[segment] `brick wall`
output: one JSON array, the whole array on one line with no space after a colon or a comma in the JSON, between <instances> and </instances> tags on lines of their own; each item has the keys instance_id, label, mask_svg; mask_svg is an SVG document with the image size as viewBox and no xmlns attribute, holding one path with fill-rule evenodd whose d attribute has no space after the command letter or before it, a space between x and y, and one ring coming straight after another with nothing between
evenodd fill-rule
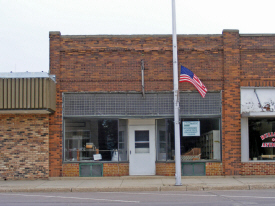
<instances>
[{"instance_id":1,"label":"brick wall","mask_svg":"<svg viewBox=\"0 0 275 206\"><path fill-rule=\"evenodd\" d=\"M79 163L69 163L67 164L63 164L62 167L62 176L65 177L79 177Z\"/></svg>"},{"instance_id":2,"label":"brick wall","mask_svg":"<svg viewBox=\"0 0 275 206\"><path fill-rule=\"evenodd\" d=\"M241 86L269 87L270 86L275 87L275 71L274 67L275 61L275 35L258 36L254 36L244 35L240 39L240 55L242 60L241 63Z\"/></svg>"},{"instance_id":3,"label":"brick wall","mask_svg":"<svg viewBox=\"0 0 275 206\"><path fill-rule=\"evenodd\" d=\"M103 163L103 176L128 176L129 174L129 164L127 163ZM79 177L79 163L69 163L67 164L63 164L62 167L62 176L65 177Z\"/></svg>"},{"instance_id":4,"label":"brick wall","mask_svg":"<svg viewBox=\"0 0 275 206\"><path fill-rule=\"evenodd\" d=\"M57 75L57 81L60 86L60 92L70 92L101 91L105 92L118 91L141 91L141 60L144 60L145 66L145 91L173 91L172 43L172 39L170 35L147 36L146 35L136 36L86 36L86 38L74 36L60 36L60 33L50 33L51 65L50 73ZM179 60L179 65L184 65L189 68L201 78L209 90L222 90L223 68L223 39L221 35L217 35L191 36L178 36ZM187 83L180 83L181 91L191 90L192 91L197 91L192 85Z\"/></svg>"},{"instance_id":5,"label":"brick wall","mask_svg":"<svg viewBox=\"0 0 275 206\"><path fill-rule=\"evenodd\" d=\"M175 163L156 163L156 175L165 176L174 176L175 174ZM222 176L223 174L223 170L222 163L216 162L207 162L205 165L205 170L206 176Z\"/></svg>"},{"instance_id":6,"label":"brick wall","mask_svg":"<svg viewBox=\"0 0 275 206\"><path fill-rule=\"evenodd\" d=\"M0 115L0 179L44 179L49 177L49 115L20 115Z\"/></svg>"},{"instance_id":7,"label":"brick wall","mask_svg":"<svg viewBox=\"0 0 275 206\"><path fill-rule=\"evenodd\" d=\"M129 174L129 164L127 163L104 163L103 166L103 176L128 176Z\"/></svg>"},{"instance_id":8,"label":"brick wall","mask_svg":"<svg viewBox=\"0 0 275 206\"><path fill-rule=\"evenodd\" d=\"M49 142L49 153L50 159L49 163L50 167L50 177L57 177L62 176L62 93L60 89L60 36L60 32L51 32L50 37L50 74L56 74L56 112L50 115L50 127L49 131L50 135Z\"/></svg>"},{"instance_id":9,"label":"brick wall","mask_svg":"<svg viewBox=\"0 0 275 206\"><path fill-rule=\"evenodd\" d=\"M241 175L275 175L275 162L251 162L249 163L242 163Z\"/></svg>"},{"instance_id":10,"label":"brick wall","mask_svg":"<svg viewBox=\"0 0 275 206\"><path fill-rule=\"evenodd\" d=\"M222 106L223 106L222 115L223 115L222 122L222 149L224 172L225 175L239 175L241 166L241 128L240 121L241 123L240 108L240 62L239 39L239 32L236 30L224 30L223 33L224 57L224 88Z\"/></svg>"},{"instance_id":11,"label":"brick wall","mask_svg":"<svg viewBox=\"0 0 275 206\"><path fill-rule=\"evenodd\" d=\"M156 163L156 175L165 176L175 176L175 163Z\"/></svg>"},{"instance_id":12,"label":"brick wall","mask_svg":"<svg viewBox=\"0 0 275 206\"><path fill-rule=\"evenodd\" d=\"M223 168L222 163L216 162L207 162L205 166L205 170L206 176L221 176L225 173L223 173Z\"/></svg>"}]
</instances>

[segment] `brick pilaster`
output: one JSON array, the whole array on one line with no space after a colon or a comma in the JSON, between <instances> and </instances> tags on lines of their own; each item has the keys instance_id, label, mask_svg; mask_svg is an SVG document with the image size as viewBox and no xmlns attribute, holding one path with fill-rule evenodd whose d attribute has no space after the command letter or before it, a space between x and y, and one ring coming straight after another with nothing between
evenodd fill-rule
<instances>
[{"instance_id":1,"label":"brick pilaster","mask_svg":"<svg viewBox=\"0 0 275 206\"><path fill-rule=\"evenodd\" d=\"M50 40L50 70L49 68L50 74L56 75L56 82L57 80L56 89L56 112L50 116L49 141L49 150L50 156L49 154L50 176L53 177L62 176L62 96L60 92L60 50L61 35L60 32L50 32L49 36Z\"/></svg>"},{"instance_id":2,"label":"brick pilaster","mask_svg":"<svg viewBox=\"0 0 275 206\"><path fill-rule=\"evenodd\" d=\"M223 149L223 157L224 175L239 175L241 167L241 143L240 104L240 52L239 39L240 39L238 30L224 30L223 33L224 60L224 81L223 104L223 145L222 143Z\"/></svg>"}]
</instances>

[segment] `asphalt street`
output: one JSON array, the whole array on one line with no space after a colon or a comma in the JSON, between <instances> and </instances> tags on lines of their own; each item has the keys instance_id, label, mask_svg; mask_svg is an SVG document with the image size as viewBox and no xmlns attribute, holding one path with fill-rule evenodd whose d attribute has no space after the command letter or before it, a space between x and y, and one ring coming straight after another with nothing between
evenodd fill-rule
<instances>
[{"instance_id":1,"label":"asphalt street","mask_svg":"<svg viewBox=\"0 0 275 206\"><path fill-rule=\"evenodd\" d=\"M192 206L196 205L213 206L230 206L259 205L263 206L270 205L275 205L275 189L270 189L268 190L234 190L226 191L228 190L218 191L188 191L158 192L72 192L66 192L58 193L54 192L50 193L0 193L0 205L7 206L44 206L48 205L59 206L80 206L85 205L102 206L113 205L111 206L122 205L150 205L154 206L161 205L166 206L177 205Z\"/></svg>"}]
</instances>

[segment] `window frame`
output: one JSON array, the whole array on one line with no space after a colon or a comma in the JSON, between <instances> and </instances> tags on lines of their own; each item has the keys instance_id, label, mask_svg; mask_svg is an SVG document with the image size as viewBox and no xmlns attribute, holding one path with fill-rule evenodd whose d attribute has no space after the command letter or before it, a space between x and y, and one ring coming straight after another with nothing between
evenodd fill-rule
<instances>
[{"instance_id":1,"label":"window frame","mask_svg":"<svg viewBox=\"0 0 275 206\"><path fill-rule=\"evenodd\" d=\"M222 162L222 122L221 124L222 119L221 116L212 116L204 117L198 116L200 117L181 117L180 126L180 136L181 140L183 138L182 133L182 121L194 121L194 119L199 120L199 121L203 119L218 119L219 135L219 159L209 159L189 160L182 160L182 162ZM174 121L173 120L172 118L165 118L161 119L157 119L156 121L161 120L165 120L166 138L165 136L166 146L166 153L165 151L166 157L164 161L164 158L160 159L160 144L164 142L165 141L160 141L159 132L159 126L157 121L156 123L156 131L157 137L156 135L157 140L156 157L157 157L156 161L159 162L172 162L176 161L171 158L172 159L168 159L168 152L169 154L168 147L168 133L169 135L168 128L168 120ZM171 148L171 153L173 153L174 148ZM201 132L200 136L201 136L206 132ZM163 126L164 125L160 126L163 127Z\"/></svg>"},{"instance_id":2,"label":"window frame","mask_svg":"<svg viewBox=\"0 0 275 206\"><path fill-rule=\"evenodd\" d=\"M266 116L261 115L257 116L243 116L241 119L241 162L274 162L275 160L275 159L265 160L256 160L249 157L249 147L250 149L249 142L249 121L250 117L252 119L258 118L256 119L275 119L275 117L271 116ZM260 139L260 136L259 137Z\"/></svg>"},{"instance_id":3,"label":"window frame","mask_svg":"<svg viewBox=\"0 0 275 206\"><path fill-rule=\"evenodd\" d=\"M94 117L96 118L90 117L91 118L83 117L65 117L67 118L63 118L63 124L62 129L63 127L62 138L62 162L65 163L105 163L103 162L111 163L118 162L120 163L125 162L129 162L128 149L128 143L127 139L128 139L127 133L128 135L127 129L123 130L124 135L124 146L123 150L125 150L127 154L125 155L126 159L126 161L124 157L124 160L120 160L119 153L118 151L120 150L120 144L123 142L120 142L120 135L121 129L120 120L124 122L124 119L112 118L102 118ZM66 155L66 146L67 148L66 141L67 141L66 136L66 125L66 121L68 121L68 120L72 122L85 122L93 120L97 122L97 125L100 120L110 120L117 121L117 142L116 146L117 148L113 150L118 153L117 154L117 160L112 160L112 156L110 160L105 160L103 159L99 161L97 160L82 160L84 159L78 160L79 159L73 160L69 160ZM79 131L90 131L91 134L91 128L89 129L77 130ZM100 147L99 149L99 154L100 152ZM127 126L127 121L126 124ZM123 124L122 127L124 126Z\"/></svg>"}]
</instances>

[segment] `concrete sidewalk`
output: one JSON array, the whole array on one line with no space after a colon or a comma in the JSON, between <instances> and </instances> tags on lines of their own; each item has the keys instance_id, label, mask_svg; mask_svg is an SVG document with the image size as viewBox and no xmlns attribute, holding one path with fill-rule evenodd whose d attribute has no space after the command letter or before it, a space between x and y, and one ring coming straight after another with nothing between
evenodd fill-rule
<instances>
[{"instance_id":1,"label":"concrete sidewalk","mask_svg":"<svg viewBox=\"0 0 275 206\"><path fill-rule=\"evenodd\" d=\"M118 192L141 191L191 191L214 190L242 190L265 189L275 189L275 176L246 176L214 177L208 177L204 176L196 177L182 177L182 186L175 186L175 177L157 176L125 176L123 177L101 177L87 178L83 177L71 178L51 178L48 180L28 180L0 181L0 192Z\"/></svg>"}]
</instances>

